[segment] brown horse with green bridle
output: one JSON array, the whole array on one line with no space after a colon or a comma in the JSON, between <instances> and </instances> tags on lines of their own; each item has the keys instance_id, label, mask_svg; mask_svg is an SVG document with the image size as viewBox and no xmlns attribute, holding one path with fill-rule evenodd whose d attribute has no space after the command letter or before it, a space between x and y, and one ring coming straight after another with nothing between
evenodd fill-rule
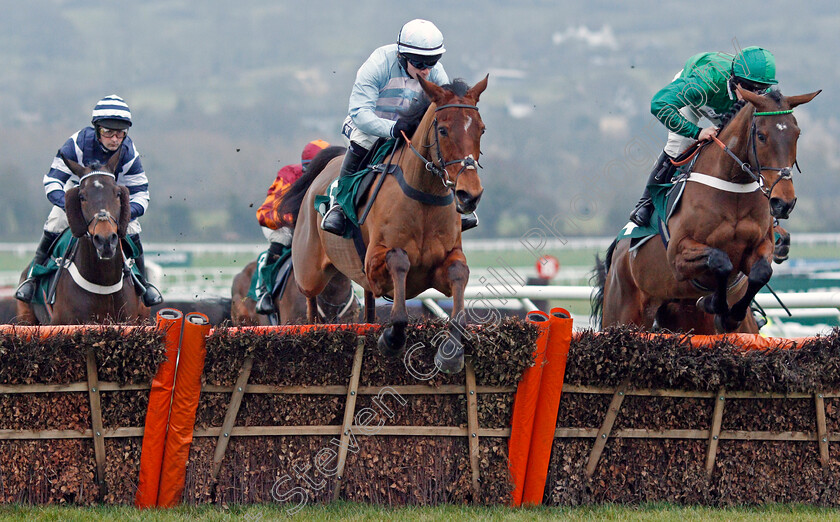
<instances>
[{"instance_id":1,"label":"brown horse with green bridle","mask_svg":"<svg viewBox=\"0 0 840 522\"><path fill-rule=\"evenodd\" d=\"M464 292L470 274L461 245L461 222L459 213L472 213L484 192L478 173L481 137L485 128L476 105L487 84L486 77L471 88L462 82L443 87L418 79L427 97L425 106L416 106L419 124L409 141L400 145L393 156L400 172L396 174L382 174L381 186L360 229L364 248L364 261L352 241L320 230L321 215L314 208L315 197L324 193L339 173L341 160L337 157L320 172L308 172L290 190L289 201L294 201L292 193L305 193L292 208L280 209L298 215L292 246L294 272L297 283L308 300L309 321L315 321L315 300L337 270L346 275L364 288L366 321L374 322L374 297L384 296L393 300L389 325L379 337L379 350L389 356L397 356L405 346L408 317L405 301L432 287L453 299L448 339L437 347L435 363L443 372L460 372L464 363L464 350L460 339L465 326Z\"/></svg>"},{"instance_id":2,"label":"brown horse with green bridle","mask_svg":"<svg viewBox=\"0 0 840 522\"><path fill-rule=\"evenodd\" d=\"M718 135L718 147L711 143L701 150L686 184L680 204L668 222L670 240L666 249L662 241L654 239L631 251L629 238L614 242L608 250L604 264L595 268L600 271L599 289L593 300L593 309L600 318L602 326L633 324L648 330L656 324L675 324L682 328L697 324L696 333L716 333L701 330L714 329L717 333L758 330L747 316L750 304L757 293L770 279L772 270L770 262L774 252L773 217L787 219L796 202L792 175L796 162L796 146L800 132L792 112L795 107L811 101L819 92L787 97L776 91L761 95L739 90L746 103ZM696 302L696 310L681 318L671 316L681 310Z\"/></svg>"}]
</instances>

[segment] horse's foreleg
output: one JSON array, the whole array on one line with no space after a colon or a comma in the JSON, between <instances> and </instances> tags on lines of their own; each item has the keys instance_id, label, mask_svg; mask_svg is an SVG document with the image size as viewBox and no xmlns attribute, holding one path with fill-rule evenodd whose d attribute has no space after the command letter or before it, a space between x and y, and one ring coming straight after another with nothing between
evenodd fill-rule
<instances>
[{"instance_id":1,"label":"horse's foreleg","mask_svg":"<svg viewBox=\"0 0 840 522\"><path fill-rule=\"evenodd\" d=\"M727 331L733 330L745 319L749 306L761 288L768 283L772 275L772 268L769 262L766 258L762 257L755 262L750 269L747 288L745 295L732 306L724 324Z\"/></svg>"},{"instance_id":2,"label":"horse's foreleg","mask_svg":"<svg viewBox=\"0 0 840 522\"><path fill-rule=\"evenodd\" d=\"M371 324L376 321L375 304L375 299L374 294L370 291L365 290L364 294L365 310L365 323Z\"/></svg>"},{"instance_id":3,"label":"horse's foreleg","mask_svg":"<svg viewBox=\"0 0 840 522\"><path fill-rule=\"evenodd\" d=\"M379 276L383 278L390 274L393 291L393 302L390 315L390 324L380 336L378 343L380 351L389 358L400 354L405 345L408 316L405 303L406 279L410 264L407 252L402 249L391 249L384 252L376 252L371 256L369 266L376 266L377 261L381 262L384 256L384 267L380 264ZM369 271L369 281L372 276L376 271ZM387 269L387 274L382 273L382 268Z\"/></svg>"},{"instance_id":4,"label":"horse's foreleg","mask_svg":"<svg viewBox=\"0 0 840 522\"><path fill-rule=\"evenodd\" d=\"M707 313L718 315L726 315L729 310L727 299L727 292L728 280L733 270L734 266L726 253L719 249L713 248L691 239L685 238L681 242L672 262L677 280L682 281L695 279L711 271L714 282L714 293L698 301L698 307Z\"/></svg>"},{"instance_id":5,"label":"horse's foreleg","mask_svg":"<svg viewBox=\"0 0 840 522\"><path fill-rule=\"evenodd\" d=\"M317 310L317 296L313 297L307 297L307 322L310 324L317 324L319 316Z\"/></svg>"},{"instance_id":6,"label":"horse's foreleg","mask_svg":"<svg viewBox=\"0 0 840 522\"><path fill-rule=\"evenodd\" d=\"M464 298L465 290L469 277L469 270L463 253L459 248L451 252L446 260L435 274L435 287L441 290L449 290L453 299L453 307L449 323L449 337L443 345L439 346L435 358L435 364L442 371L446 373L459 373L464 366L464 350L462 342L462 334L465 330L466 324L464 309Z\"/></svg>"}]
</instances>

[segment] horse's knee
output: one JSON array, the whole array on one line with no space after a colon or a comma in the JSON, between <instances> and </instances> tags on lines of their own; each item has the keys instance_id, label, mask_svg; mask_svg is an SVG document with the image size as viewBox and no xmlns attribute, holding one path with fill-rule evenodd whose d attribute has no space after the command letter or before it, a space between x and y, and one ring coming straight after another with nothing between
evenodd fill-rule
<instances>
[{"instance_id":1,"label":"horse's knee","mask_svg":"<svg viewBox=\"0 0 840 522\"><path fill-rule=\"evenodd\" d=\"M398 249L393 249L387 252L385 256L385 262L389 270L393 274L406 274L410 267L410 262L407 254L405 250L397 248Z\"/></svg>"},{"instance_id":2,"label":"horse's knee","mask_svg":"<svg viewBox=\"0 0 840 522\"><path fill-rule=\"evenodd\" d=\"M726 253L718 249L710 248L707 256L706 265L717 277L727 277L734 270L734 266Z\"/></svg>"},{"instance_id":3,"label":"horse's knee","mask_svg":"<svg viewBox=\"0 0 840 522\"><path fill-rule=\"evenodd\" d=\"M449 266L447 270L447 274L450 280L453 284L460 283L466 284L469 278L469 268L464 262L456 261Z\"/></svg>"}]
</instances>

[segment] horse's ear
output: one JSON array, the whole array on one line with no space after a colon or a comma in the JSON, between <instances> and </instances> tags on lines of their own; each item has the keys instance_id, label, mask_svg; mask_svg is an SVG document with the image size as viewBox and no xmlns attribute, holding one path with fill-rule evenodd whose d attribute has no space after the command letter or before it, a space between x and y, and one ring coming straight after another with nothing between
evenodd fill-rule
<instances>
[{"instance_id":1,"label":"horse's ear","mask_svg":"<svg viewBox=\"0 0 840 522\"><path fill-rule=\"evenodd\" d=\"M465 97L469 98L474 99L476 103L479 101L480 94L483 93L487 86L489 75L488 73L484 79L480 81L467 91Z\"/></svg>"},{"instance_id":2,"label":"horse's ear","mask_svg":"<svg viewBox=\"0 0 840 522\"><path fill-rule=\"evenodd\" d=\"M420 77L418 74L417 79L425 93L429 96L430 100L436 103L446 94L446 91L441 87L437 85L432 82L424 80L421 75Z\"/></svg>"},{"instance_id":3,"label":"horse's ear","mask_svg":"<svg viewBox=\"0 0 840 522\"><path fill-rule=\"evenodd\" d=\"M750 103L755 107L760 110L760 107L767 105L767 100L762 96L745 89L742 89L740 86L736 85L736 92L746 101Z\"/></svg>"},{"instance_id":4,"label":"horse's ear","mask_svg":"<svg viewBox=\"0 0 840 522\"><path fill-rule=\"evenodd\" d=\"M118 225L118 235L121 239L126 236L128 224L131 218L131 206L130 208L129 189L125 186L119 186L120 204L120 215Z\"/></svg>"},{"instance_id":5,"label":"horse's ear","mask_svg":"<svg viewBox=\"0 0 840 522\"><path fill-rule=\"evenodd\" d=\"M116 151L116 152L112 154L105 166L105 170L111 173L116 174L116 169L122 154L122 147Z\"/></svg>"},{"instance_id":6,"label":"horse's ear","mask_svg":"<svg viewBox=\"0 0 840 522\"><path fill-rule=\"evenodd\" d=\"M84 167L80 164L75 161L68 158L59 150L58 155L67 166L73 174L80 178L84 175Z\"/></svg>"},{"instance_id":7,"label":"horse's ear","mask_svg":"<svg viewBox=\"0 0 840 522\"><path fill-rule=\"evenodd\" d=\"M804 104L809 102L821 92L819 89L818 91L807 94L798 95L787 97L786 96L786 100L789 104L791 108Z\"/></svg>"},{"instance_id":8,"label":"horse's ear","mask_svg":"<svg viewBox=\"0 0 840 522\"><path fill-rule=\"evenodd\" d=\"M83 216L79 194L79 187L74 187L65 192L65 212L72 234L76 237L82 237L86 232L86 224Z\"/></svg>"}]
</instances>

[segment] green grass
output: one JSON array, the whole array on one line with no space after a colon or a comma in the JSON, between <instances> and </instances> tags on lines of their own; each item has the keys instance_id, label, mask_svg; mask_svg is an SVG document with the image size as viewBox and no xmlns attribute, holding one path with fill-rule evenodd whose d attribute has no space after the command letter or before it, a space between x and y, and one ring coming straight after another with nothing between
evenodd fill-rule
<instances>
[{"instance_id":1,"label":"green grass","mask_svg":"<svg viewBox=\"0 0 840 522\"><path fill-rule=\"evenodd\" d=\"M840 511L828 508L798 505L775 505L755 507L717 508L698 506L677 506L666 504L654 504L638 506L603 505L573 508L538 508L514 509L503 507L473 507L448 505L432 507L414 507L394 508L342 502L332 504L307 506L293 517L289 517L283 506L278 504L233 506L224 509L211 506L190 507L184 506L169 510L139 510L124 506L68 507L54 507L0 506L0 519L27 521L95 521L104 520L171 521L190 520L213 521L263 521L274 520L375 521L384 520L407 521L512 521L557 520L572 521L607 520L686 521L693 520L748 521L815 520L840 520Z\"/></svg>"}]
</instances>

